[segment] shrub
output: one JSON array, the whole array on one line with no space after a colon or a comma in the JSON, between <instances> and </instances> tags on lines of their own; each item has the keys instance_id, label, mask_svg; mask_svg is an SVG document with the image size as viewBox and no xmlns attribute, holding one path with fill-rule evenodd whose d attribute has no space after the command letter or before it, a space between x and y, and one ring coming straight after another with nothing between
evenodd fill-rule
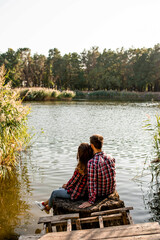
<instances>
[{"instance_id":1,"label":"shrub","mask_svg":"<svg viewBox=\"0 0 160 240\"><path fill-rule=\"evenodd\" d=\"M80 91L76 91L75 98L86 98L88 93Z\"/></svg>"},{"instance_id":2,"label":"shrub","mask_svg":"<svg viewBox=\"0 0 160 240\"><path fill-rule=\"evenodd\" d=\"M59 96L60 92L57 90L53 90L51 94L51 97L56 98Z\"/></svg>"},{"instance_id":3,"label":"shrub","mask_svg":"<svg viewBox=\"0 0 160 240\"><path fill-rule=\"evenodd\" d=\"M0 177L4 176L4 174L6 169L10 169L16 165L20 151L25 147L26 147L30 140L30 136L27 132L28 129L27 124L27 116L30 110L28 106L24 106L22 105L22 101L20 100L18 92L12 89L11 88L11 83L5 84L5 71L3 65L0 69Z\"/></svg>"},{"instance_id":4,"label":"shrub","mask_svg":"<svg viewBox=\"0 0 160 240\"><path fill-rule=\"evenodd\" d=\"M59 93L58 98L62 99L65 98L63 99L67 98L71 98L75 97L75 93L72 91L67 90L65 91L60 92L60 95Z\"/></svg>"}]
</instances>

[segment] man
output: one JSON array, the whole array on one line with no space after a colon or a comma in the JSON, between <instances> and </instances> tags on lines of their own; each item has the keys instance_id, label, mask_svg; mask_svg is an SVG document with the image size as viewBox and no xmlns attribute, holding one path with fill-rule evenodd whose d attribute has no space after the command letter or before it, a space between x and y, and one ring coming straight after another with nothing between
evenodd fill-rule
<instances>
[{"instance_id":1,"label":"man","mask_svg":"<svg viewBox=\"0 0 160 240\"><path fill-rule=\"evenodd\" d=\"M115 191L116 183L115 174L116 176L115 167L115 159L110 156L110 155L106 154L102 151L103 139L104 138L100 135L94 135L90 137L90 144L92 148L94 153L94 157L90 160L88 162L88 167L87 165L88 171L88 181L88 202L85 202L78 207L83 208L89 207L93 204L95 203L97 197L104 197L114 192Z\"/></svg>"}]
</instances>

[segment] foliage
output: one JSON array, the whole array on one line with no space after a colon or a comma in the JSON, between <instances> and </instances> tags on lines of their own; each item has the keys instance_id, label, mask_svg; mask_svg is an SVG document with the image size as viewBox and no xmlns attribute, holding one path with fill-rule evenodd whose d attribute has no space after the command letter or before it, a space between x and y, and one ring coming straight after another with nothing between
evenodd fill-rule
<instances>
[{"instance_id":1,"label":"foliage","mask_svg":"<svg viewBox=\"0 0 160 240\"><path fill-rule=\"evenodd\" d=\"M12 81L12 87L41 87L50 88L61 91L63 90L82 91L112 90L117 91L137 91L142 92L146 91L150 92L152 91L156 92L160 91L160 43L151 48L145 48L137 49L131 48L127 50L123 48L114 51L110 49L104 49L102 53L100 52L98 47L93 47L89 50L85 50L79 54L75 52L62 55L57 48L50 49L47 57L41 54L34 54L32 57L30 48L20 48L16 51L10 49L5 53L0 54L0 66L4 64L8 74L6 77L6 82ZM43 94L40 94L41 99Z\"/></svg>"},{"instance_id":2,"label":"foliage","mask_svg":"<svg viewBox=\"0 0 160 240\"><path fill-rule=\"evenodd\" d=\"M60 92L61 91L53 90L51 94L51 97L56 98L59 96Z\"/></svg>"},{"instance_id":3,"label":"foliage","mask_svg":"<svg viewBox=\"0 0 160 240\"><path fill-rule=\"evenodd\" d=\"M155 176L156 180L160 174L160 117L157 113L156 115L156 124L151 123L151 119L149 115L148 118L146 121L146 125L144 127L146 130L151 131L151 132L153 136L153 146L155 151L156 157L152 162L151 160L151 164L150 168L152 172L153 173L155 174L151 176L154 178Z\"/></svg>"},{"instance_id":4,"label":"foliage","mask_svg":"<svg viewBox=\"0 0 160 240\"><path fill-rule=\"evenodd\" d=\"M4 176L7 170L8 170L15 166L18 160L19 152L29 143L30 137L28 133L27 132L27 126L26 122L27 120L27 116L30 110L28 106L23 106L21 100L19 100L19 95L16 91L11 89L11 84L10 82L6 84L5 83L5 76L4 78L5 73L4 66L2 66L0 70L0 177Z\"/></svg>"},{"instance_id":5,"label":"foliage","mask_svg":"<svg viewBox=\"0 0 160 240\"><path fill-rule=\"evenodd\" d=\"M58 96L58 98L62 99L69 98L74 98L75 97L75 93L72 91L62 91Z\"/></svg>"},{"instance_id":6,"label":"foliage","mask_svg":"<svg viewBox=\"0 0 160 240\"><path fill-rule=\"evenodd\" d=\"M40 101L51 98L52 94L52 90L50 89L44 88L40 88L40 87L38 88L17 88L16 90L19 94L21 99L27 101Z\"/></svg>"}]
</instances>

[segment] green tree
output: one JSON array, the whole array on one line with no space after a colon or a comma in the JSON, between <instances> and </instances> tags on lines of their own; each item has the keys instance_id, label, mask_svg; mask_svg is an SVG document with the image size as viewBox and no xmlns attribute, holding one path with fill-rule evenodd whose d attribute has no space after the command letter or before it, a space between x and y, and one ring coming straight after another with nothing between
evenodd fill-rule
<instances>
[{"instance_id":1,"label":"green tree","mask_svg":"<svg viewBox=\"0 0 160 240\"><path fill-rule=\"evenodd\" d=\"M46 57L43 55L34 54L33 59L31 63L32 80L32 86L37 87L41 87L45 86L44 79L45 79L46 69L45 67Z\"/></svg>"},{"instance_id":2,"label":"green tree","mask_svg":"<svg viewBox=\"0 0 160 240\"><path fill-rule=\"evenodd\" d=\"M62 57L59 50L56 48L49 50L49 54L47 60L47 71L49 83L49 85L57 89L57 90L61 89L62 85L61 81L62 73Z\"/></svg>"}]
</instances>

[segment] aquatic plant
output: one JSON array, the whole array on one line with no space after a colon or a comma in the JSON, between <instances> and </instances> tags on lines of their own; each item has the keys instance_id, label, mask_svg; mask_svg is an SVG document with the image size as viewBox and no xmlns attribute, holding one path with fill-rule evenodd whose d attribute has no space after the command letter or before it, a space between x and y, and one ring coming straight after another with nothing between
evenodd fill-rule
<instances>
[{"instance_id":1,"label":"aquatic plant","mask_svg":"<svg viewBox=\"0 0 160 240\"><path fill-rule=\"evenodd\" d=\"M28 130L27 123L27 116L30 111L30 107L22 105L22 101L19 97L19 93L11 88L11 82L5 84L5 70L3 65L0 69L0 178L4 177L7 172L12 170L12 167L14 167L18 161L18 158L21 150L25 148L28 144L30 140L30 136L27 131Z\"/></svg>"},{"instance_id":2,"label":"aquatic plant","mask_svg":"<svg viewBox=\"0 0 160 240\"><path fill-rule=\"evenodd\" d=\"M155 116L156 123L154 125L151 121L151 118L148 114L147 116L146 125L144 126L145 130L150 131L151 131L152 136L153 138L153 142L154 152L156 156L156 157L153 161L152 159L150 167L152 174L153 172L152 177L153 179L155 176L156 180L160 174L160 117L157 113Z\"/></svg>"}]
</instances>

